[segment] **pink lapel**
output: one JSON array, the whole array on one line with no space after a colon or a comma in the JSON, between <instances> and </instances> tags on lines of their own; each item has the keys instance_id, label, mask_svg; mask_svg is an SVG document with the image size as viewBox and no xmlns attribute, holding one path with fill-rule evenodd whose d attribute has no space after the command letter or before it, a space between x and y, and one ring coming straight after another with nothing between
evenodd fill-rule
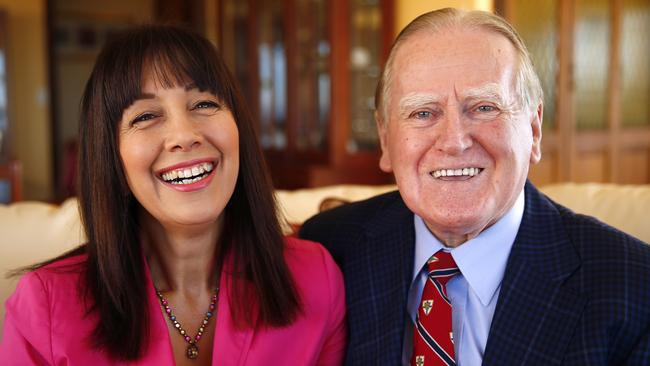
<instances>
[{"instance_id":1,"label":"pink lapel","mask_svg":"<svg viewBox=\"0 0 650 366\"><path fill-rule=\"evenodd\" d=\"M231 290L228 285L232 267L229 256L227 256L220 278L220 292L217 306L216 323L212 361L212 365L244 365L251 346L254 333L254 329L240 329L232 322L230 307ZM147 261L143 260L145 268L145 278L149 305L150 323L150 332L147 352L138 363L142 365L167 364L173 359L173 354L170 337L165 318L161 312Z\"/></svg>"},{"instance_id":2,"label":"pink lapel","mask_svg":"<svg viewBox=\"0 0 650 366\"><path fill-rule=\"evenodd\" d=\"M149 310L150 318L150 330L148 346L147 350L144 356L138 363L142 365L157 365L168 364L174 360L170 337L167 327L165 319L159 307L159 301L156 295L154 286L147 261L143 257L143 261L145 268L145 277Z\"/></svg>"},{"instance_id":3,"label":"pink lapel","mask_svg":"<svg viewBox=\"0 0 650 366\"><path fill-rule=\"evenodd\" d=\"M228 284L229 271L225 268L221 272L220 287L220 292L217 309L217 317L212 362L213 365L244 365L253 340L254 329L239 329L232 320L230 306L231 290ZM229 268L232 266L223 266Z\"/></svg>"}]
</instances>

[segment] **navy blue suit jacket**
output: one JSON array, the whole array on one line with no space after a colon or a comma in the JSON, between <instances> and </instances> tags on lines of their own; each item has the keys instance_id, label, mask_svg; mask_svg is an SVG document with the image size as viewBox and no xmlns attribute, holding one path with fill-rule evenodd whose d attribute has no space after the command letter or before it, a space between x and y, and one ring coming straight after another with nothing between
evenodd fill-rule
<instances>
[{"instance_id":1,"label":"navy blue suit jacket","mask_svg":"<svg viewBox=\"0 0 650 366\"><path fill-rule=\"evenodd\" d=\"M650 365L650 246L591 217L576 214L552 201L528 182L525 188L525 209L522 221L509 257L485 351L482 365ZM300 237L324 243L342 269L345 279L349 328L349 342L345 365L399 365L401 361L407 297L413 271L415 233L412 213L405 205L397 191L326 211L308 220L301 229Z\"/></svg>"}]
</instances>

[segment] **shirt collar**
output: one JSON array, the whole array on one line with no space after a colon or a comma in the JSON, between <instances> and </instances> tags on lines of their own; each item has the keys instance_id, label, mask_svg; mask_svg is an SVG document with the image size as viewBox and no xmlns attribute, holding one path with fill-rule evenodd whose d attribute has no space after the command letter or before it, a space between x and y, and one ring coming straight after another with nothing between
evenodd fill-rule
<instances>
[{"instance_id":1,"label":"shirt collar","mask_svg":"<svg viewBox=\"0 0 650 366\"><path fill-rule=\"evenodd\" d=\"M490 303L501 283L509 255L523 217L524 207L524 193L523 188L514 204L507 213L494 224L483 231L476 237L455 248L446 248L428 229L422 218L414 214L415 234L415 258L413 278L416 278L431 255L442 249L451 253L462 275L479 298L482 304L486 306Z\"/></svg>"}]
</instances>

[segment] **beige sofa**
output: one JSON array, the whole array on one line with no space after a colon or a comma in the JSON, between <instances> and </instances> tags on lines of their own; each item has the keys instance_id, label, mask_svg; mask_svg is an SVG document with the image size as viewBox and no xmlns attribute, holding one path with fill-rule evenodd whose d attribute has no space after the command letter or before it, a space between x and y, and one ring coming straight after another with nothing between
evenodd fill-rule
<instances>
[{"instance_id":1,"label":"beige sofa","mask_svg":"<svg viewBox=\"0 0 650 366\"><path fill-rule=\"evenodd\" d=\"M0 330L4 316L4 303L6 298L13 290L16 282L15 278L7 279L3 276L8 270L50 258L82 243L84 239L80 223L75 199L70 199L58 206L37 202L22 202L9 205L0 205L0 271L3 275L0 280ZM543 186L541 190L554 199L577 212L592 215L645 241L650 243L650 185L638 186L630 186L599 184L567 184ZM356 201L395 189L395 186L365 186L342 185L336 186L290 191L277 191L277 198L286 221L294 226L298 225L319 211L322 202L329 198L335 198L345 201ZM286 225L285 232L291 231L292 225Z\"/></svg>"}]
</instances>

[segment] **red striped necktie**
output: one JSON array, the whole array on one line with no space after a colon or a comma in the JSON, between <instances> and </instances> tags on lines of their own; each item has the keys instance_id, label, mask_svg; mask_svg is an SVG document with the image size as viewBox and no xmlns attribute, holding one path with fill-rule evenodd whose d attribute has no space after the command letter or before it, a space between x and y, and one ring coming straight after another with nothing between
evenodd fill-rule
<instances>
[{"instance_id":1,"label":"red striped necktie","mask_svg":"<svg viewBox=\"0 0 650 366\"><path fill-rule=\"evenodd\" d=\"M422 295L422 300L418 309L414 330L413 342L414 346L411 362L412 366L456 365L454 357L454 349L452 329L452 319L451 304L446 292L446 284L453 276L460 273L451 254L440 250L427 260L428 277Z\"/></svg>"}]
</instances>

